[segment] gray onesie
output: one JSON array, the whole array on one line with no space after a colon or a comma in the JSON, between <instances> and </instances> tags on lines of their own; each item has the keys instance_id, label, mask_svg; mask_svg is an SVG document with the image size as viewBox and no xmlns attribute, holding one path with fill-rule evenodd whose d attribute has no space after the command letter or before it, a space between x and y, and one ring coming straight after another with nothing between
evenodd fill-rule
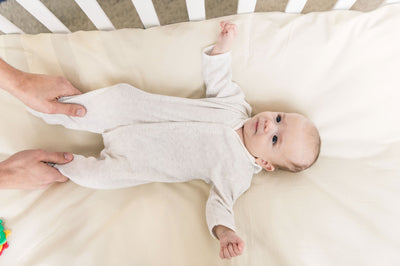
<instances>
[{"instance_id":1,"label":"gray onesie","mask_svg":"<svg viewBox=\"0 0 400 266\"><path fill-rule=\"evenodd\" d=\"M33 114L42 118L49 124L60 124L68 128L93 132L102 134L105 147L98 158L75 155L73 161L64 165L54 165L62 173L76 183L86 187L100 189L111 189L127 187L153 182L183 182L195 179L201 179L210 184L211 188L206 207L207 222L211 235L214 226L223 225L235 231L233 208L234 201L249 188L253 174L261 171L261 167L255 164L255 159L246 149L235 130L241 127L251 114L251 107L245 100L240 87L231 81L231 65L230 53L212 56L208 55L211 48L205 48L202 59L202 71L206 86L206 98L198 99L191 99L147 93L127 84L119 84L80 95L61 98L60 102L81 104L87 108L87 114L84 118L45 114L29 109Z\"/></svg>"}]
</instances>

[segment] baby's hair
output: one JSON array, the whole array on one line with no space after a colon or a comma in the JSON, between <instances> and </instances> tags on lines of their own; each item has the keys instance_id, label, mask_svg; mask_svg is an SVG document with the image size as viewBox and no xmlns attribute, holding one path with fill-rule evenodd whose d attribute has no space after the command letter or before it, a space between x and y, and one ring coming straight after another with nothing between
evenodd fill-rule
<instances>
[{"instance_id":1,"label":"baby's hair","mask_svg":"<svg viewBox=\"0 0 400 266\"><path fill-rule=\"evenodd\" d=\"M313 140L312 146L311 148L313 156L312 160L309 162L298 162L291 160L289 161L288 165L275 165L276 168L292 172L299 172L304 170L310 167L316 162L319 157L321 146L321 141L320 136L316 127L314 127L314 129L309 132L310 136Z\"/></svg>"}]
</instances>

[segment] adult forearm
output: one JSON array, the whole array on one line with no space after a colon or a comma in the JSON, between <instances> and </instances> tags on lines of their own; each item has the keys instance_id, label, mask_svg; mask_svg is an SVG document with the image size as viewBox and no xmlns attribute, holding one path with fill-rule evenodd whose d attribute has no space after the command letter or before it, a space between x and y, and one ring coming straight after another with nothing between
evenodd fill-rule
<instances>
[{"instance_id":1,"label":"adult forearm","mask_svg":"<svg viewBox=\"0 0 400 266\"><path fill-rule=\"evenodd\" d=\"M0 88L5 90L13 94L15 94L16 91L23 75L23 72L11 66L4 61L4 60L0 59Z\"/></svg>"},{"instance_id":2,"label":"adult forearm","mask_svg":"<svg viewBox=\"0 0 400 266\"><path fill-rule=\"evenodd\" d=\"M0 189L3 188L7 188L7 182L9 179L8 175L7 170L4 166L4 162L0 162Z\"/></svg>"}]
</instances>

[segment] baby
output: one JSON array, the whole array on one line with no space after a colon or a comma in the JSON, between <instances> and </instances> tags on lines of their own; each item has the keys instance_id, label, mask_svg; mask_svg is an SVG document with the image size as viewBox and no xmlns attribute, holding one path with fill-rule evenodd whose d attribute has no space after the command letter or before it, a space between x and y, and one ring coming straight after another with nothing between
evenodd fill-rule
<instances>
[{"instance_id":1,"label":"baby","mask_svg":"<svg viewBox=\"0 0 400 266\"><path fill-rule=\"evenodd\" d=\"M320 147L320 140L318 131L311 121L299 114L278 112L262 112L251 118L251 108L239 86L231 81L230 48L237 34L236 25L228 22L221 22L221 31L216 45L205 49L202 56L202 71L206 86L206 98L198 99L191 99L159 95L148 93L126 84L119 84L80 95L59 99L65 103L77 103L86 107L87 113L85 117L70 117L63 115L51 115L29 110L51 124L61 124L68 128L93 132L102 134L105 148L97 158L74 155L74 160L67 164L54 166L63 174L79 185L99 189L108 189L128 187L153 182L182 182L200 178L210 184L211 188L206 207L206 219L210 234L220 240L220 257L229 259L243 253L244 241L236 235L233 210L234 201L249 188L253 175L263 170L272 171L278 168L296 172L310 167L317 159Z\"/></svg>"}]
</instances>

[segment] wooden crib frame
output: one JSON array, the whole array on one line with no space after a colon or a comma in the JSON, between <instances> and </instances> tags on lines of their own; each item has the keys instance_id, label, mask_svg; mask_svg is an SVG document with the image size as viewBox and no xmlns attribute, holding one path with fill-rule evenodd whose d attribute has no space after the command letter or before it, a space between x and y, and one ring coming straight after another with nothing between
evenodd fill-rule
<instances>
[{"instance_id":1,"label":"wooden crib frame","mask_svg":"<svg viewBox=\"0 0 400 266\"><path fill-rule=\"evenodd\" d=\"M259 11L283 11L289 13L305 13L315 11L338 10L355 10L366 11L374 9L384 5L400 2L400 0L323 0L319 1L315 0L286 0L282 1L278 0L230 0L234 2L237 1L237 14L258 12ZM39 0L8 0L21 6L28 12L38 21L51 32L56 33L69 33L71 32L50 9ZM115 30L116 28L113 24L100 5L96 0L74 0L88 18L95 26L99 30ZM131 0L142 23L144 28L146 28L163 25L160 21L153 0ZM207 19L206 8L207 1L215 1L213 0L172 0L167 3L165 1L163 5L178 1L185 1L188 21L195 21ZM9 19L0 14L0 31L6 34L22 34L26 33L16 25ZM277 4L279 2L280 7L285 6L285 8L278 10L272 7L265 10L255 7L258 5L265 7L273 3ZM219 3L214 2L214 5ZM83 28L77 30L84 30Z\"/></svg>"}]
</instances>

